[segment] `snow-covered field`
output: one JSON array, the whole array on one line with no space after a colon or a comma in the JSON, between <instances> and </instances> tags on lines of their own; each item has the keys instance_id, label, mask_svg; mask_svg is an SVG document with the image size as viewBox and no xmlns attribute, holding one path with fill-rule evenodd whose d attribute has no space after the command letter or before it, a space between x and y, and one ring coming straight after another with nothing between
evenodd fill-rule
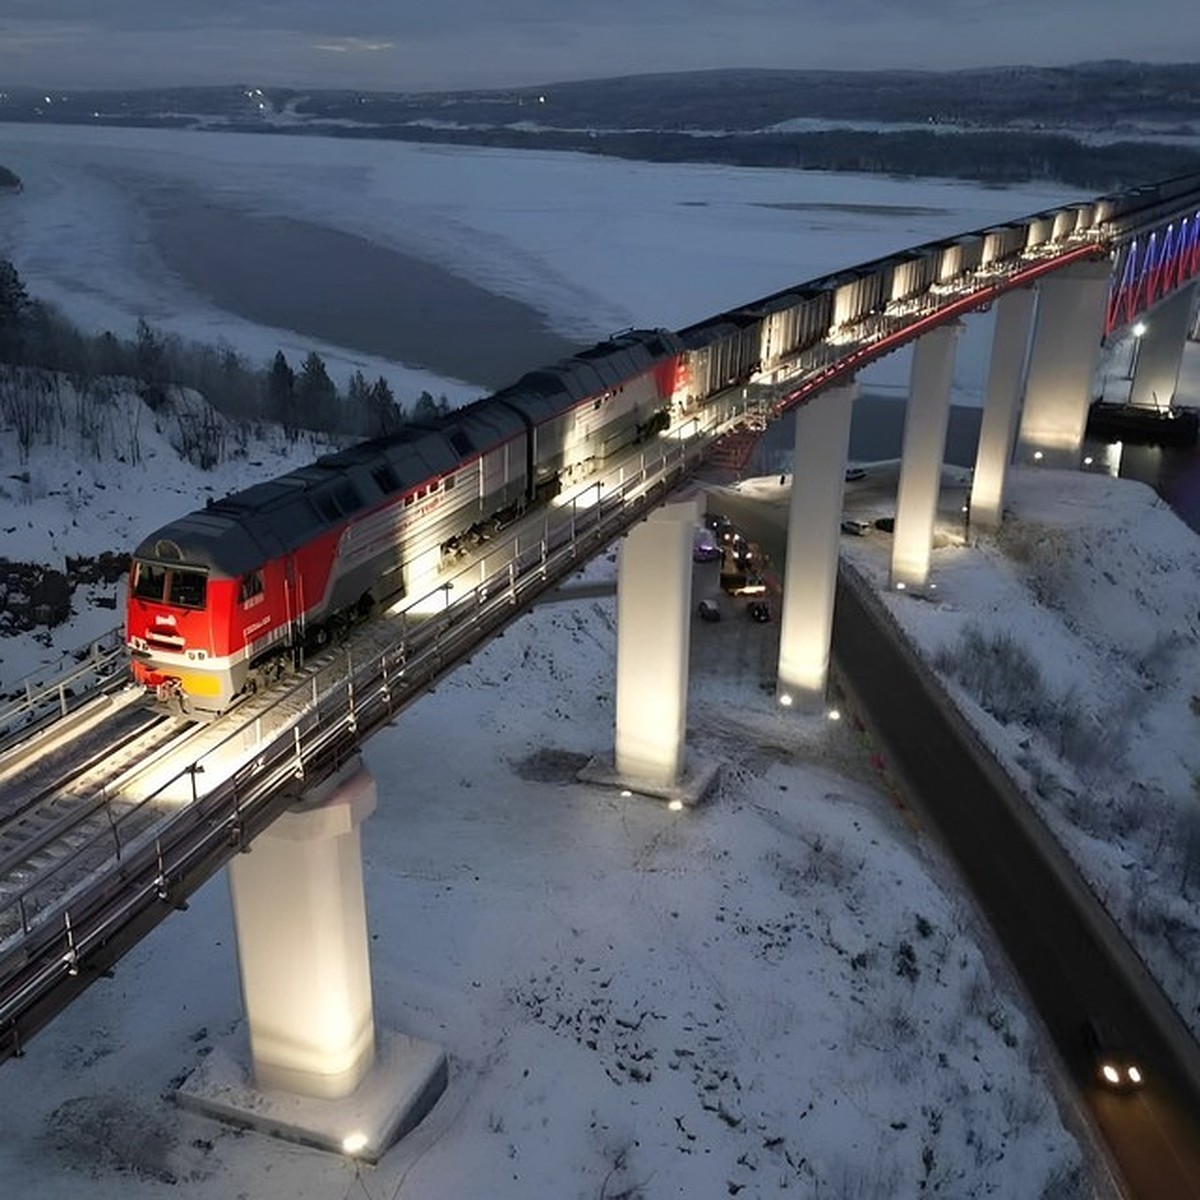
<instances>
[{"instance_id":1,"label":"snow-covered field","mask_svg":"<svg viewBox=\"0 0 1200 1200\"><path fill-rule=\"evenodd\" d=\"M423 1125L362 1176L342 1159L227 1129L170 1105L170 1089L240 1018L227 888L215 880L35 1040L25 1057L0 1066L0 1192L24 1196L316 1197L334 1195L445 1198L775 1195L1054 1197L1106 1195L1080 1174L1095 1155L1049 1078L1052 1059L972 912L933 851L899 819L873 772L870 750L849 727L785 717L770 700L774 626L738 628L740 653L729 660L703 652L708 626L697 626L689 729L694 745L725 763L718 795L683 814L576 783L575 768L611 747L615 604L595 597L542 605L367 746L381 801L364 834L377 1021L445 1045L451 1061L451 1087ZM419 177L476 182L445 194L448 233L426 211L431 248L462 265L476 237L481 264L510 252L510 280L567 322L587 312L535 290L551 259L595 265L594 290L612 310L670 325L901 245L1044 207L1053 197L870 181L887 191L865 201L857 180L599 163L534 155L530 170L547 189L559 171L586 198L576 231L597 226L604 172L613 171L604 240L570 235L564 181L554 213L540 222L507 152L487 190L480 152L438 151L409 174L359 163L352 188L324 157L305 166L307 143L214 136L146 150L143 131L86 131L117 140L96 154L137 153L143 167L189 173L198 189L228 182L243 203L275 202L256 173L270 167L312 219L364 222L385 189ZM1019 475L1009 541L934 552L941 602L888 601L931 656L972 620L1006 620L1043 660L1048 687L1075 686L1083 709L1130 723L1121 771L1174 798L1197 769L1195 717L1178 705L1196 671L1196 537L1142 487L1095 477ZM177 461L167 426L139 425L140 468L68 445L19 463L12 434L1 435L5 551L116 549L215 492L290 466L280 446L262 445L208 477ZM124 210L105 192L94 215L66 184L45 193L47 209L90 255L106 312L135 319L139 264L94 230ZM72 260L28 211L19 230L39 250L19 265L35 295L44 281L70 295ZM22 144L0 130L0 161L17 169L59 154L63 176L87 169L63 146L83 130ZM790 233L780 226L785 185L823 204ZM183 329L198 332L203 305L178 290L167 292ZM1165 631L1177 638L1148 677L1129 665ZM882 569L884 540L873 535L848 547L868 573ZM856 208L865 203L947 209L951 190L964 207L918 218ZM671 232L707 220L704 254ZM5 678L30 643L0 640ZM997 745L1017 754L1023 734L992 722ZM79 623L54 636L63 648L87 636ZM686 316L673 321L636 305L661 302ZM612 205L623 181L644 206ZM1101 547L1127 536L1127 552L1109 562ZM588 568L591 580L612 579L611 560ZM1115 683L1141 703L1121 713ZM345 156L378 148L330 142ZM741 216L764 221L751 238Z\"/></svg>"}]
</instances>

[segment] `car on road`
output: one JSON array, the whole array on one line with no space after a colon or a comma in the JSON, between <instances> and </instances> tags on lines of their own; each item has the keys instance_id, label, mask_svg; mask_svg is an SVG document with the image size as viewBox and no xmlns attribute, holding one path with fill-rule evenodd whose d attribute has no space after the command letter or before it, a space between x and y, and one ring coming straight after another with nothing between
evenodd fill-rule
<instances>
[{"instance_id":1,"label":"car on road","mask_svg":"<svg viewBox=\"0 0 1200 1200\"><path fill-rule=\"evenodd\" d=\"M865 536L869 531L871 527L869 522L856 519L846 518L841 521L840 527L842 532L854 536Z\"/></svg>"},{"instance_id":2,"label":"car on road","mask_svg":"<svg viewBox=\"0 0 1200 1200\"><path fill-rule=\"evenodd\" d=\"M1084 1039L1090 1056L1095 1068L1097 1081L1109 1090L1127 1092L1136 1090L1144 1084L1144 1074L1136 1058L1127 1048L1115 1025L1108 1018L1092 1016L1084 1024Z\"/></svg>"},{"instance_id":3,"label":"car on road","mask_svg":"<svg viewBox=\"0 0 1200 1200\"><path fill-rule=\"evenodd\" d=\"M866 469L856 467L852 467L845 470L844 478L846 482L853 482L863 480L866 476Z\"/></svg>"},{"instance_id":4,"label":"car on road","mask_svg":"<svg viewBox=\"0 0 1200 1200\"><path fill-rule=\"evenodd\" d=\"M732 596L752 596L765 594L767 590L766 580L759 574L752 572L738 571L722 572L720 583L722 590Z\"/></svg>"},{"instance_id":5,"label":"car on road","mask_svg":"<svg viewBox=\"0 0 1200 1200\"><path fill-rule=\"evenodd\" d=\"M708 599L701 599L697 606L697 614L701 620L708 622L719 622L721 619L721 612L720 608L716 602Z\"/></svg>"},{"instance_id":6,"label":"car on road","mask_svg":"<svg viewBox=\"0 0 1200 1200\"><path fill-rule=\"evenodd\" d=\"M767 604L762 601L753 601L748 604L746 612L751 620L757 623L766 623L770 621L770 610Z\"/></svg>"},{"instance_id":7,"label":"car on road","mask_svg":"<svg viewBox=\"0 0 1200 1200\"><path fill-rule=\"evenodd\" d=\"M693 541L693 561L698 562L710 562L721 558L722 551L714 532L706 527L702 527L696 531Z\"/></svg>"},{"instance_id":8,"label":"car on road","mask_svg":"<svg viewBox=\"0 0 1200 1200\"><path fill-rule=\"evenodd\" d=\"M738 532L735 525L725 515L717 513L707 513L704 520L704 526L715 535L717 542L722 544L731 542Z\"/></svg>"}]
</instances>

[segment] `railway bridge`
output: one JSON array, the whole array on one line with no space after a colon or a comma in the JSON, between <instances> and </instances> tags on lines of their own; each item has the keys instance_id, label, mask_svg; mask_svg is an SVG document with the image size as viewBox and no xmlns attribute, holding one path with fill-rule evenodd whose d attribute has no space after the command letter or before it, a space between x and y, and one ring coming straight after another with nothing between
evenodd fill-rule
<instances>
[{"instance_id":1,"label":"railway bridge","mask_svg":"<svg viewBox=\"0 0 1200 1200\"><path fill-rule=\"evenodd\" d=\"M682 399L672 426L445 574L434 588L306 664L302 672L209 723L145 708L129 686L119 633L78 667L78 677L37 686L0 717L0 906L0 1059L25 1052L30 1038L222 866L230 864L252 1060L237 1103L197 1094L197 1105L320 1145L375 1158L435 1100L446 1070L440 1049L374 1030L358 830L374 804L374 787L357 762L361 744L594 553L622 535L616 725L612 758L595 776L615 786L685 800L699 794L684 751L693 507L671 504L672 492L726 438L753 418L796 413L793 483L786 544L776 697L799 712L820 710L828 683L841 509L856 375L867 363L913 345L889 586L918 593L927 588L957 328L976 314L993 311L993 346L970 504L970 521L986 528L1002 521L1006 475L1012 462L1078 469L1097 364L1106 345L1138 329L1130 403L1171 419L1182 348L1194 314L1200 263L1200 176L1056 209L889 256L754 302L678 334L684 344L700 344L724 402L702 410ZM286 1117L268 1099L281 1093L344 1102L312 1120Z\"/></svg>"}]
</instances>

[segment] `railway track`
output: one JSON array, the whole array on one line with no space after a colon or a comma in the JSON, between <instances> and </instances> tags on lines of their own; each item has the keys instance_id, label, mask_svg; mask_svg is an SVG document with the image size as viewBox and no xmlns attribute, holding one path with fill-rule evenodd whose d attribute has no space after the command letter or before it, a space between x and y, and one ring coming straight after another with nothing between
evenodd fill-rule
<instances>
[{"instance_id":1,"label":"railway track","mask_svg":"<svg viewBox=\"0 0 1200 1200\"><path fill-rule=\"evenodd\" d=\"M131 778L178 749L196 731L196 722L128 703L92 727L48 753L5 756L26 760L20 770L9 760L3 764L8 777L0 788L0 953L9 939L26 932L40 913L92 872L119 856L123 845L161 816L154 804L142 805L124 790ZM71 871L62 870L69 859Z\"/></svg>"}]
</instances>

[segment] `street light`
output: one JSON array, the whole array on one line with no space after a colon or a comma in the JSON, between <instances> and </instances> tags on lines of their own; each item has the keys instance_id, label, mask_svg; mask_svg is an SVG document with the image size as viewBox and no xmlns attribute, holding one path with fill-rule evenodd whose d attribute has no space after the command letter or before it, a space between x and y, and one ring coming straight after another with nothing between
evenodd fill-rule
<instances>
[{"instance_id":1,"label":"street light","mask_svg":"<svg viewBox=\"0 0 1200 1200\"><path fill-rule=\"evenodd\" d=\"M1148 330L1148 325L1144 322L1139 320L1132 327L1131 331L1134 340L1131 353L1127 378L1132 381L1134 377L1140 353L1141 340Z\"/></svg>"}]
</instances>

